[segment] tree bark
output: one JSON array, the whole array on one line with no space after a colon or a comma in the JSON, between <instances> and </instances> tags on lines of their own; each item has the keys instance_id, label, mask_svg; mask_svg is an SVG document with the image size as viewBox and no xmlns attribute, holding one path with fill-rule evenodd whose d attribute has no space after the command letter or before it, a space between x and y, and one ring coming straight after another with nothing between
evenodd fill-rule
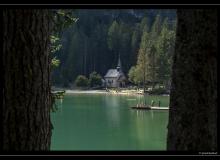
<instances>
[{"instance_id":1,"label":"tree bark","mask_svg":"<svg viewBox=\"0 0 220 160\"><path fill-rule=\"evenodd\" d=\"M29 150L48 150L50 147L51 132L50 109L51 105L50 82L50 67L49 48L51 28L51 15L49 10L8 9L4 9L3 12L3 85L3 150L20 150L24 151Z\"/></svg>"},{"instance_id":2,"label":"tree bark","mask_svg":"<svg viewBox=\"0 0 220 160\"><path fill-rule=\"evenodd\" d=\"M176 43L172 69L172 79L170 101L170 106L168 130L167 145L167 150L182 150L205 151L217 151L217 10L177 10L177 17L178 19L177 24Z\"/></svg>"}]
</instances>

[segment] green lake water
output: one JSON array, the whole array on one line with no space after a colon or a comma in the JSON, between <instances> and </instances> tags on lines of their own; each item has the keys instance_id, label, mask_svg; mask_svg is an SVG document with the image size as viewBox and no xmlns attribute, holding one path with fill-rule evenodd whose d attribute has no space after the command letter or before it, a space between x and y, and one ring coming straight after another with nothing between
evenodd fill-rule
<instances>
[{"instance_id":1,"label":"green lake water","mask_svg":"<svg viewBox=\"0 0 220 160\"><path fill-rule=\"evenodd\" d=\"M51 113L51 118L54 128L52 133L51 150L94 150L153 150L157 151L162 150L166 150L166 142L168 118L168 110L161 111L157 110L136 110L129 108L143 101L143 96L135 96L98 94L72 94L70 95L65 95L64 100L57 100L58 111ZM161 102L161 107L167 107L169 104L169 96L147 96L147 104L153 99L157 104L159 99Z\"/></svg>"}]
</instances>

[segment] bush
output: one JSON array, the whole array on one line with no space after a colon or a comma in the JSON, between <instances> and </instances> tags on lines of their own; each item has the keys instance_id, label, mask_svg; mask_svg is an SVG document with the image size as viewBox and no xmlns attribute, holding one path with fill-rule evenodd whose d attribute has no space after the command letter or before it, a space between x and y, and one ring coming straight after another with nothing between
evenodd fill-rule
<instances>
[{"instance_id":1,"label":"bush","mask_svg":"<svg viewBox=\"0 0 220 160\"><path fill-rule=\"evenodd\" d=\"M94 71L94 73L93 71L90 75L89 82L90 87L95 87L103 85L102 84L102 77Z\"/></svg>"},{"instance_id":2,"label":"bush","mask_svg":"<svg viewBox=\"0 0 220 160\"><path fill-rule=\"evenodd\" d=\"M79 75L76 79L75 81L75 85L78 87L88 87L89 84L89 80L84 76L83 75Z\"/></svg>"}]
</instances>

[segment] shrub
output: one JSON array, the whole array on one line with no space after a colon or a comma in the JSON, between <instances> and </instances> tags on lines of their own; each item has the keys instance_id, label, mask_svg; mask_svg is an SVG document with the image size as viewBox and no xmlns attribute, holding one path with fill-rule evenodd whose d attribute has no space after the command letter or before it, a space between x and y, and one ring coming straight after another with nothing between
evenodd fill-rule
<instances>
[{"instance_id":1,"label":"shrub","mask_svg":"<svg viewBox=\"0 0 220 160\"><path fill-rule=\"evenodd\" d=\"M88 87L89 83L89 81L85 76L81 75L77 76L77 77L75 81L75 85L78 87Z\"/></svg>"},{"instance_id":2,"label":"shrub","mask_svg":"<svg viewBox=\"0 0 220 160\"><path fill-rule=\"evenodd\" d=\"M102 77L98 74L96 74L98 73L94 71L94 73L93 71L90 75L89 82L90 87L92 87L101 86L102 84Z\"/></svg>"}]
</instances>

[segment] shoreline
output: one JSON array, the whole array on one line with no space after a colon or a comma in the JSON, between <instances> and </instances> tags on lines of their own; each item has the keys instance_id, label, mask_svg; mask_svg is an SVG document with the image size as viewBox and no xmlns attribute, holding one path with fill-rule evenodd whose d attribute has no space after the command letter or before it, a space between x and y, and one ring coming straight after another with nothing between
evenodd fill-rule
<instances>
[{"instance_id":1,"label":"shoreline","mask_svg":"<svg viewBox=\"0 0 220 160\"><path fill-rule=\"evenodd\" d=\"M114 95L143 95L141 94L129 92L120 92L112 91L108 92L104 90L66 90L66 92L64 93L69 94L99 94Z\"/></svg>"},{"instance_id":2,"label":"shoreline","mask_svg":"<svg viewBox=\"0 0 220 160\"><path fill-rule=\"evenodd\" d=\"M130 90L124 90L117 92L114 90L110 90L109 92L105 90L84 90L70 89L56 88L55 91L65 90L65 94L99 94L114 95L130 95L143 96L143 95L142 91ZM159 95L162 96L169 96L169 94L161 94L163 95Z\"/></svg>"}]
</instances>

